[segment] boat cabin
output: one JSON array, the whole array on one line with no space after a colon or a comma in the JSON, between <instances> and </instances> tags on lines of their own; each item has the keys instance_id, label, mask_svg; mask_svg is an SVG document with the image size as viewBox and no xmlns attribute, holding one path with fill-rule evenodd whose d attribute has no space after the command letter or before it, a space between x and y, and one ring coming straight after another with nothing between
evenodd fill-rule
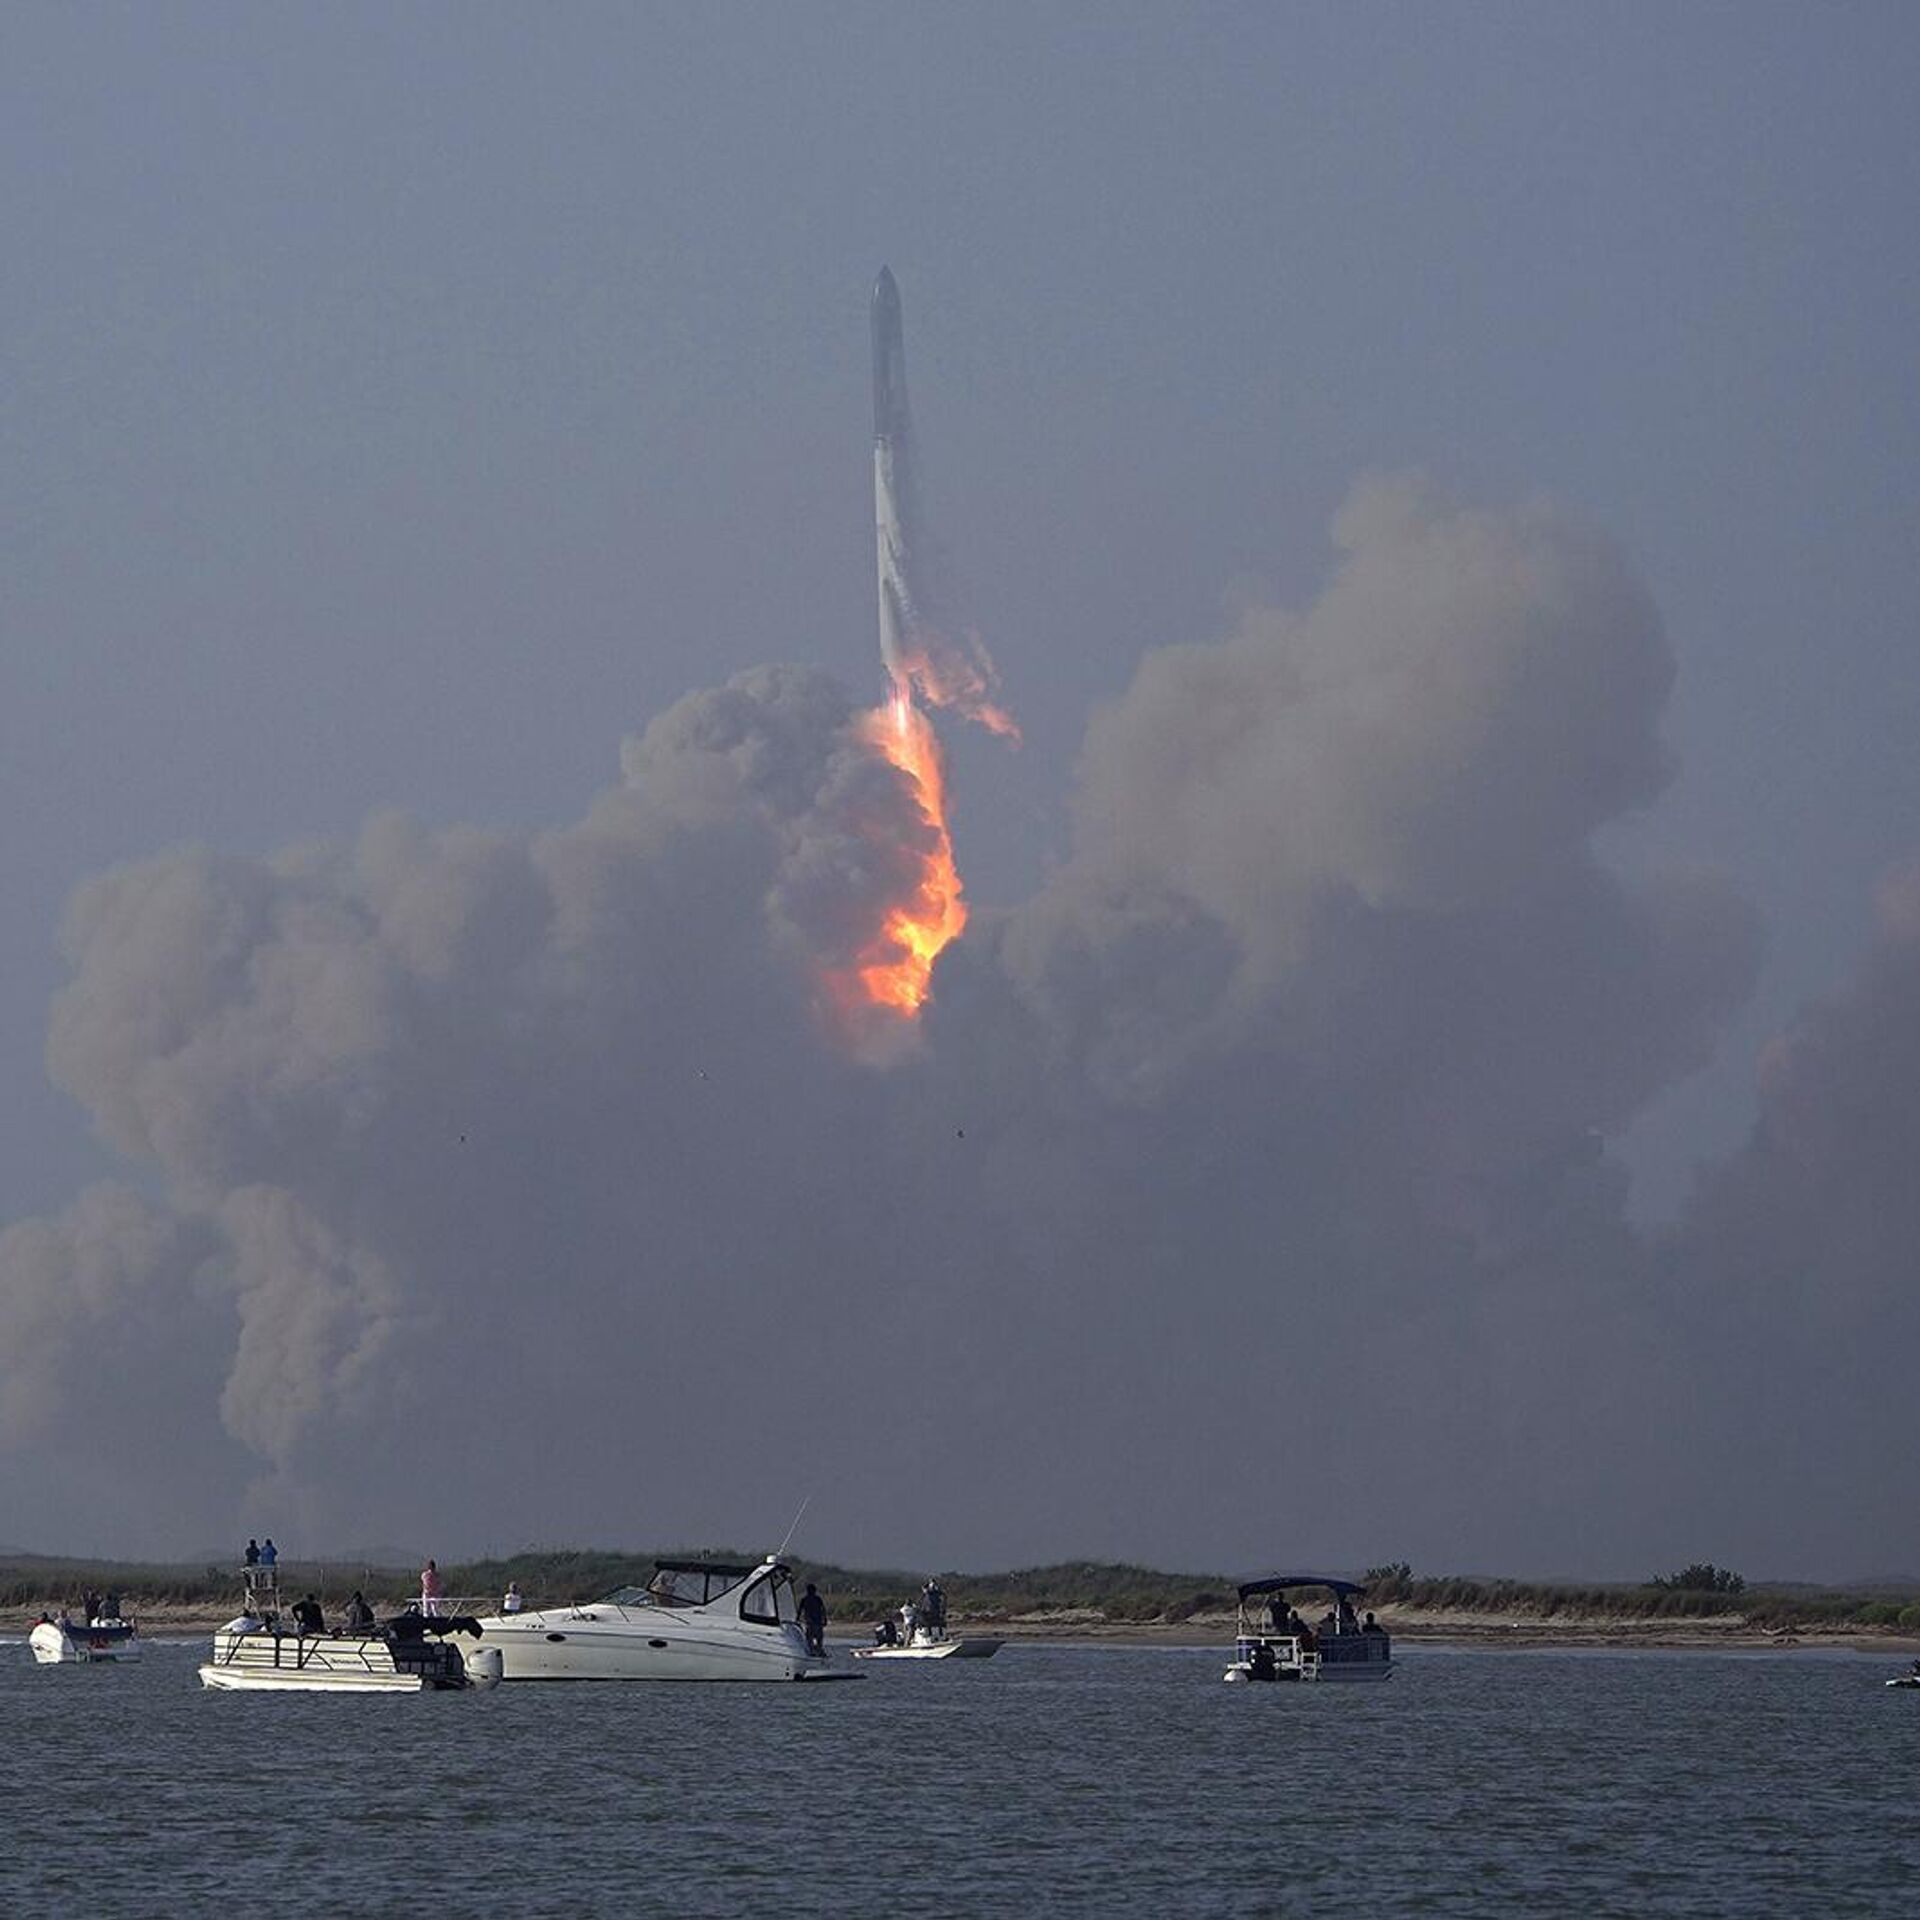
<instances>
[{"instance_id":1,"label":"boat cabin","mask_svg":"<svg viewBox=\"0 0 1920 1920\"><path fill-rule=\"evenodd\" d=\"M770 1561L751 1567L698 1560L665 1560L657 1562L655 1573L645 1586L625 1586L612 1593L604 1604L629 1609L646 1607L689 1608L708 1606L739 1590L738 1613L743 1620L761 1624L788 1625L798 1619L791 1572L784 1563Z\"/></svg>"}]
</instances>

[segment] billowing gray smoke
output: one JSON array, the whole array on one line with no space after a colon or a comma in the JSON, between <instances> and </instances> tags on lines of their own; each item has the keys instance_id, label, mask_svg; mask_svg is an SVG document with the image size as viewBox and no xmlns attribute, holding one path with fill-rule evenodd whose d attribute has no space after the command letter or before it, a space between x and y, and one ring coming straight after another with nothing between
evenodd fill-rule
<instances>
[{"instance_id":1,"label":"billowing gray smoke","mask_svg":"<svg viewBox=\"0 0 1920 1920\"><path fill-rule=\"evenodd\" d=\"M1362 488L1337 520L1338 572L1306 613L1258 612L1223 643L1169 648L1092 724L1080 772L1073 858L1020 910L977 920L941 963L920 1049L885 1071L852 1058L817 1000L909 878L922 824L907 786L859 741L845 694L814 672L764 668L679 703L623 749L623 780L574 825L531 838L373 817L354 840L251 861L189 848L108 873L80 889L66 930L75 972L53 1013L51 1067L166 1202L103 1190L0 1241L0 1444L111 1520L158 1515L173 1542L273 1514L280 1537L493 1543L776 1539L804 1493L816 1551L955 1563L1096 1552L1226 1564L1270 1556L1637 1571L1666 1557L1794 1551L1759 1497L1730 1519L1688 1462L1738 1444L1740 1408L1701 1402L1708 1327L1762 1285L1775 1326L1747 1355L1759 1384L1831 1301L1801 1270L1745 1273L1739 1233L1787 1246L1858 1157L1843 1138L1788 1192L1767 1168L1730 1167L1676 1251L1633 1235L1602 1139L1705 1058L1756 966L1752 914L1699 877L1631 888L1593 857L1595 830L1659 794L1671 659L1652 607L1607 543L1547 508L1470 512L1406 481ZM1800 1041L1802 1118L1887 1051L1834 1030ZM1820 1244L1875 1299L1858 1220L1841 1210ZM1915 1004L1869 982L1856 1021L1920 1030Z\"/></svg>"}]
</instances>

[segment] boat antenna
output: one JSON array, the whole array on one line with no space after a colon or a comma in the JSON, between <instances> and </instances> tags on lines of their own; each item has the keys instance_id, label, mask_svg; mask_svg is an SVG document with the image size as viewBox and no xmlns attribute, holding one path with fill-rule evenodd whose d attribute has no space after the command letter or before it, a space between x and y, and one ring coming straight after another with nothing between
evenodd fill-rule
<instances>
[{"instance_id":1,"label":"boat antenna","mask_svg":"<svg viewBox=\"0 0 1920 1920\"><path fill-rule=\"evenodd\" d=\"M810 1494L803 1498L786 1535L772 1557L777 1560L783 1558L811 1498Z\"/></svg>"}]
</instances>

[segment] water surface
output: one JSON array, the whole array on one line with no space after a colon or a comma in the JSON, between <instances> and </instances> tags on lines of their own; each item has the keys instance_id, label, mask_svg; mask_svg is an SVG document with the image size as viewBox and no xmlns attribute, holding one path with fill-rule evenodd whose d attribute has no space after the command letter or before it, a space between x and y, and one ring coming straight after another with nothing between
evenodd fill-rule
<instances>
[{"instance_id":1,"label":"water surface","mask_svg":"<svg viewBox=\"0 0 1920 1920\"><path fill-rule=\"evenodd\" d=\"M1920 1913L1920 1694L1881 1686L1899 1663L1847 1655L1407 1651L1384 1687L1225 1687L1217 1651L1012 1646L991 1662L888 1666L858 1685L508 1685L488 1695L343 1698L204 1693L198 1644L152 1645L138 1668L37 1668L23 1645L0 1646L0 1779L10 1819L0 1859L0 1912L146 1914L288 1906L320 1914L898 1913L1820 1915Z\"/></svg>"}]
</instances>

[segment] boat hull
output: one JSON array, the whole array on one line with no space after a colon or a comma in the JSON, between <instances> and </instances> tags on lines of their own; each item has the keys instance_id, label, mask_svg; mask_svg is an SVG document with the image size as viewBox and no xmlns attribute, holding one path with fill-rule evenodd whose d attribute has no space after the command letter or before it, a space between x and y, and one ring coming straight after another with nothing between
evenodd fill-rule
<instances>
[{"instance_id":1,"label":"boat hull","mask_svg":"<svg viewBox=\"0 0 1920 1920\"><path fill-rule=\"evenodd\" d=\"M210 1663L200 1667L199 1674L204 1688L225 1691L321 1692L398 1692L415 1693L430 1690L427 1682L417 1675L368 1673L320 1672L239 1669Z\"/></svg>"},{"instance_id":2,"label":"boat hull","mask_svg":"<svg viewBox=\"0 0 1920 1920\"><path fill-rule=\"evenodd\" d=\"M36 1661L42 1664L122 1664L140 1659L141 1645L132 1627L122 1622L110 1627L73 1626L65 1629L54 1623L41 1622L33 1628L28 1643Z\"/></svg>"},{"instance_id":3,"label":"boat hull","mask_svg":"<svg viewBox=\"0 0 1920 1920\"><path fill-rule=\"evenodd\" d=\"M1392 1663L1388 1661L1344 1668L1324 1667L1313 1669L1279 1668L1269 1678L1272 1683L1327 1683L1360 1684L1383 1682L1392 1677ZM1246 1663L1236 1661L1226 1669L1223 1678L1229 1682L1255 1682L1256 1676Z\"/></svg>"},{"instance_id":4,"label":"boat hull","mask_svg":"<svg viewBox=\"0 0 1920 1920\"><path fill-rule=\"evenodd\" d=\"M1006 1643L1003 1636L963 1636L925 1645L876 1645L852 1649L853 1657L862 1660L913 1660L978 1659L991 1657Z\"/></svg>"},{"instance_id":5,"label":"boat hull","mask_svg":"<svg viewBox=\"0 0 1920 1920\"><path fill-rule=\"evenodd\" d=\"M629 1609L603 1604L586 1608L484 1618L481 1624L488 1646L500 1652L506 1681L788 1681L848 1677L825 1657L808 1654L799 1633L776 1627L758 1628L721 1619L676 1620L668 1610Z\"/></svg>"},{"instance_id":6,"label":"boat hull","mask_svg":"<svg viewBox=\"0 0 1920 1920\"><path fill-rule=\"evenodd\" d=\"M1377 1683L1392 1677L1391 1638L1384 1633L1321 1634L1317 1644L1288 1634L1243 1634L1236 1643L1235 1657L1222 1676L1227 1682L1330 1683L1353 1684Z\"/></svg>"}]
</instances>

